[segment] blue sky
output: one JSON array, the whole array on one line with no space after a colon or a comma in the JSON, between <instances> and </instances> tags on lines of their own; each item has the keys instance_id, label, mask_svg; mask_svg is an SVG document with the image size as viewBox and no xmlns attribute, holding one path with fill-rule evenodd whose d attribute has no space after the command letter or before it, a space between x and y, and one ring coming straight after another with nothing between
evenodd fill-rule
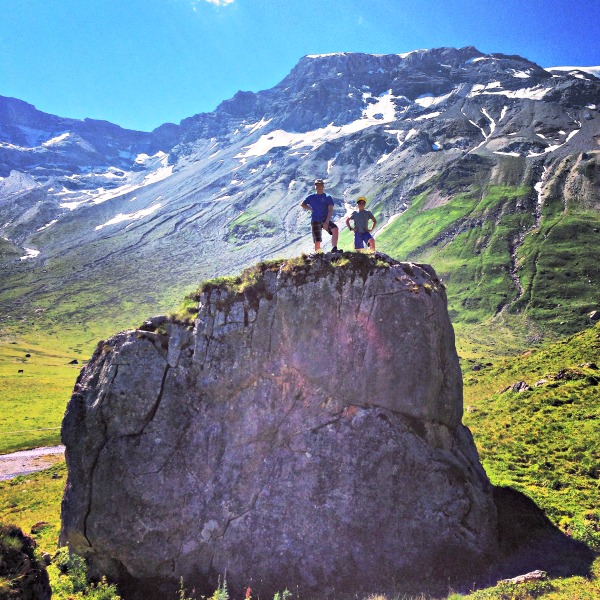
<instances>
[{"instance_id":1,"label":"blue sky","mask_svg":"<svg viewBox=\"0 0 600 600\"><path fill-rule=\"evenodd\" d=\"M280 81L304 55L334 52L400 53L423 48L474 45L482 51L519 54L543 66L600 66L600 0L329 0L0 0L0 95L19 98L35 105L38 109L65 117L104 119L128 128L148 131L165 122L176 122L200 112L209 112L240 89L255 91L270 88Z\"/></svg>"}]
</instances>

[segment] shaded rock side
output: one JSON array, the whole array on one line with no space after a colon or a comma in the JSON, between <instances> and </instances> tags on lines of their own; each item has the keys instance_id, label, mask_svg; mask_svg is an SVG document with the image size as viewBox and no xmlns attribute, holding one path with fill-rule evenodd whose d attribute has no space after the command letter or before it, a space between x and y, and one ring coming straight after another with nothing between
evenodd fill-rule
<instances>
[{"instance_id":1,"label":"shaded rock side","mask_svg":"<svg viewBox=\"0 0 600 600\"><path fill-rule=\"evenodd\" d=\"M92 571L120 581L128 597L176 584L182 576L187 588L207 589L226 573L229 590L243 590L248 586L265 597L285 588L315 595L390 589L398 582L424 589L472 578L497 553L496 512L491 487L480 464L469 430L462 425L462 381L443 287L430 266L395 262L384 256L314 256L255 267L252 281L233 290L205 284L193 327L171 321L154 331L126 331L101 344L80 376L64 417L63 432L69 474L63 502L62 541L88 558Z\"/></svg>"}]
</instances>

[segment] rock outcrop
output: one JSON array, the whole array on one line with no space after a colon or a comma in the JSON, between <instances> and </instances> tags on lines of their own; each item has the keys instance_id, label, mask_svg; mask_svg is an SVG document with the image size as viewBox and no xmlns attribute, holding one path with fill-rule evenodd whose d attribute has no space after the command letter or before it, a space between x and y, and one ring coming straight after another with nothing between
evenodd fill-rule
<instances>
[{"instance_id":1,"label":"rock outcrop","mask_svg":"<svg viewBox=\"0 0 600 600\"><path fill-rule=\"evenodd\" d=\"M497 517L492 488L480 464L469 430L462 425L462 380L443 288L431 266L394 262L384 255L326 254L258 265L239 278L206 283L198 294L199 311L193 324L153 318L143 329L124 332L99 345L90 363L81 372L62 425L69 474L63 502L62 542L86 556L93 571L120 582L126 598L176 585L182 576L187 588L207 589L225 575L230 591L250 587L265 598L286 587L311 597L407 588L424 590L472 579L498 554Z\"/></svg>"},{"instance_id":2,"label":"rock outcrop","mask_svg":"<svg viewBox=\"0 0 600 600\"><path fill-rule=\"evenodd\" d=\"M36 543L33 538L24 534L21 529L14 525L0 523L0 583L0 600L50 600L52 593L46 566L35 554Z\"/></svg>"}]
</instances>

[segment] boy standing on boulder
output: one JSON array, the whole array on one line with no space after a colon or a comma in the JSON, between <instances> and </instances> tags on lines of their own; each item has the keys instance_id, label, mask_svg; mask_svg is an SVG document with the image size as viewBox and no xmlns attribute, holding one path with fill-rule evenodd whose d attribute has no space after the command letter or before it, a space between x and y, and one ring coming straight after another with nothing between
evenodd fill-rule
<instances>
[{"instance_id":1,"label":"boy standing on boulder","mask_svg":"<svg viewBox=\"0 0 600 600\"><path fill-rule=\"evenodd\" d=\"M346 224L349 230L354 232L354 242L355 250L359 252L363 249L365 242L373 253L375 250L375 241L370 232L375 228L377 222L373 214L369 211L365 210L366 202L366 198L362 196L357 199L357 206L358 210L353 212L350 216L346 218ZM369 228L369 220L373 221L373 225ZM350 221L354 221L354 228L350 226Z\"/></svg>"},{"instance_id":2,"label":"boy standing on boulder","mask_svg":"<svg viewBox=\"0 0 600 600\"><path fill-rule=\"evenodd\" d=\"M315 182L316 193L309 196L299 205L305 210L312 210L311 224L313 240L316 252L321 251L322 235L322 229L326 230L332 236L332 252L336 253L343 252L337 246L339 231L338 227L332 220L334 202L332 198L324 193L324 183L323 179L317 179Z\"/></svg>"}]
</instances>

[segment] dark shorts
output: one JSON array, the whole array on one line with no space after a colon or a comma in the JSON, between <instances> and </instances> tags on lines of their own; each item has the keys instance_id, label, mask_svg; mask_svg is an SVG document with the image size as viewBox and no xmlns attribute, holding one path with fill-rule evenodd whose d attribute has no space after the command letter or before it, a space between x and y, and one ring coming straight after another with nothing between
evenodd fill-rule
<instances>
[{"instance_id":1,"label":"dark shorts","mask_svg":"<svg viewBox=\"0 0 600 600\"><path fill-rule=\"evenodd\" d=\"M354 232L354 245L355 249L361 249L368 246L368 241L374 238L369 232L358 233L360 232Z\"/></svg>"},{"instance_id":2,"label":"dark shorts","mask_svg":"<svg viewBox=\"0 0 600 600\"><path fill-rule=\"evenodd\" d=\"M323 222L319 221L314 221L311 223L312 229L313 242L322 242L322 238ZM331 221L329 221L329 225L327 231L331 236L334 229L337 229L337 225Z\"/></svg>"}]
</instances>

